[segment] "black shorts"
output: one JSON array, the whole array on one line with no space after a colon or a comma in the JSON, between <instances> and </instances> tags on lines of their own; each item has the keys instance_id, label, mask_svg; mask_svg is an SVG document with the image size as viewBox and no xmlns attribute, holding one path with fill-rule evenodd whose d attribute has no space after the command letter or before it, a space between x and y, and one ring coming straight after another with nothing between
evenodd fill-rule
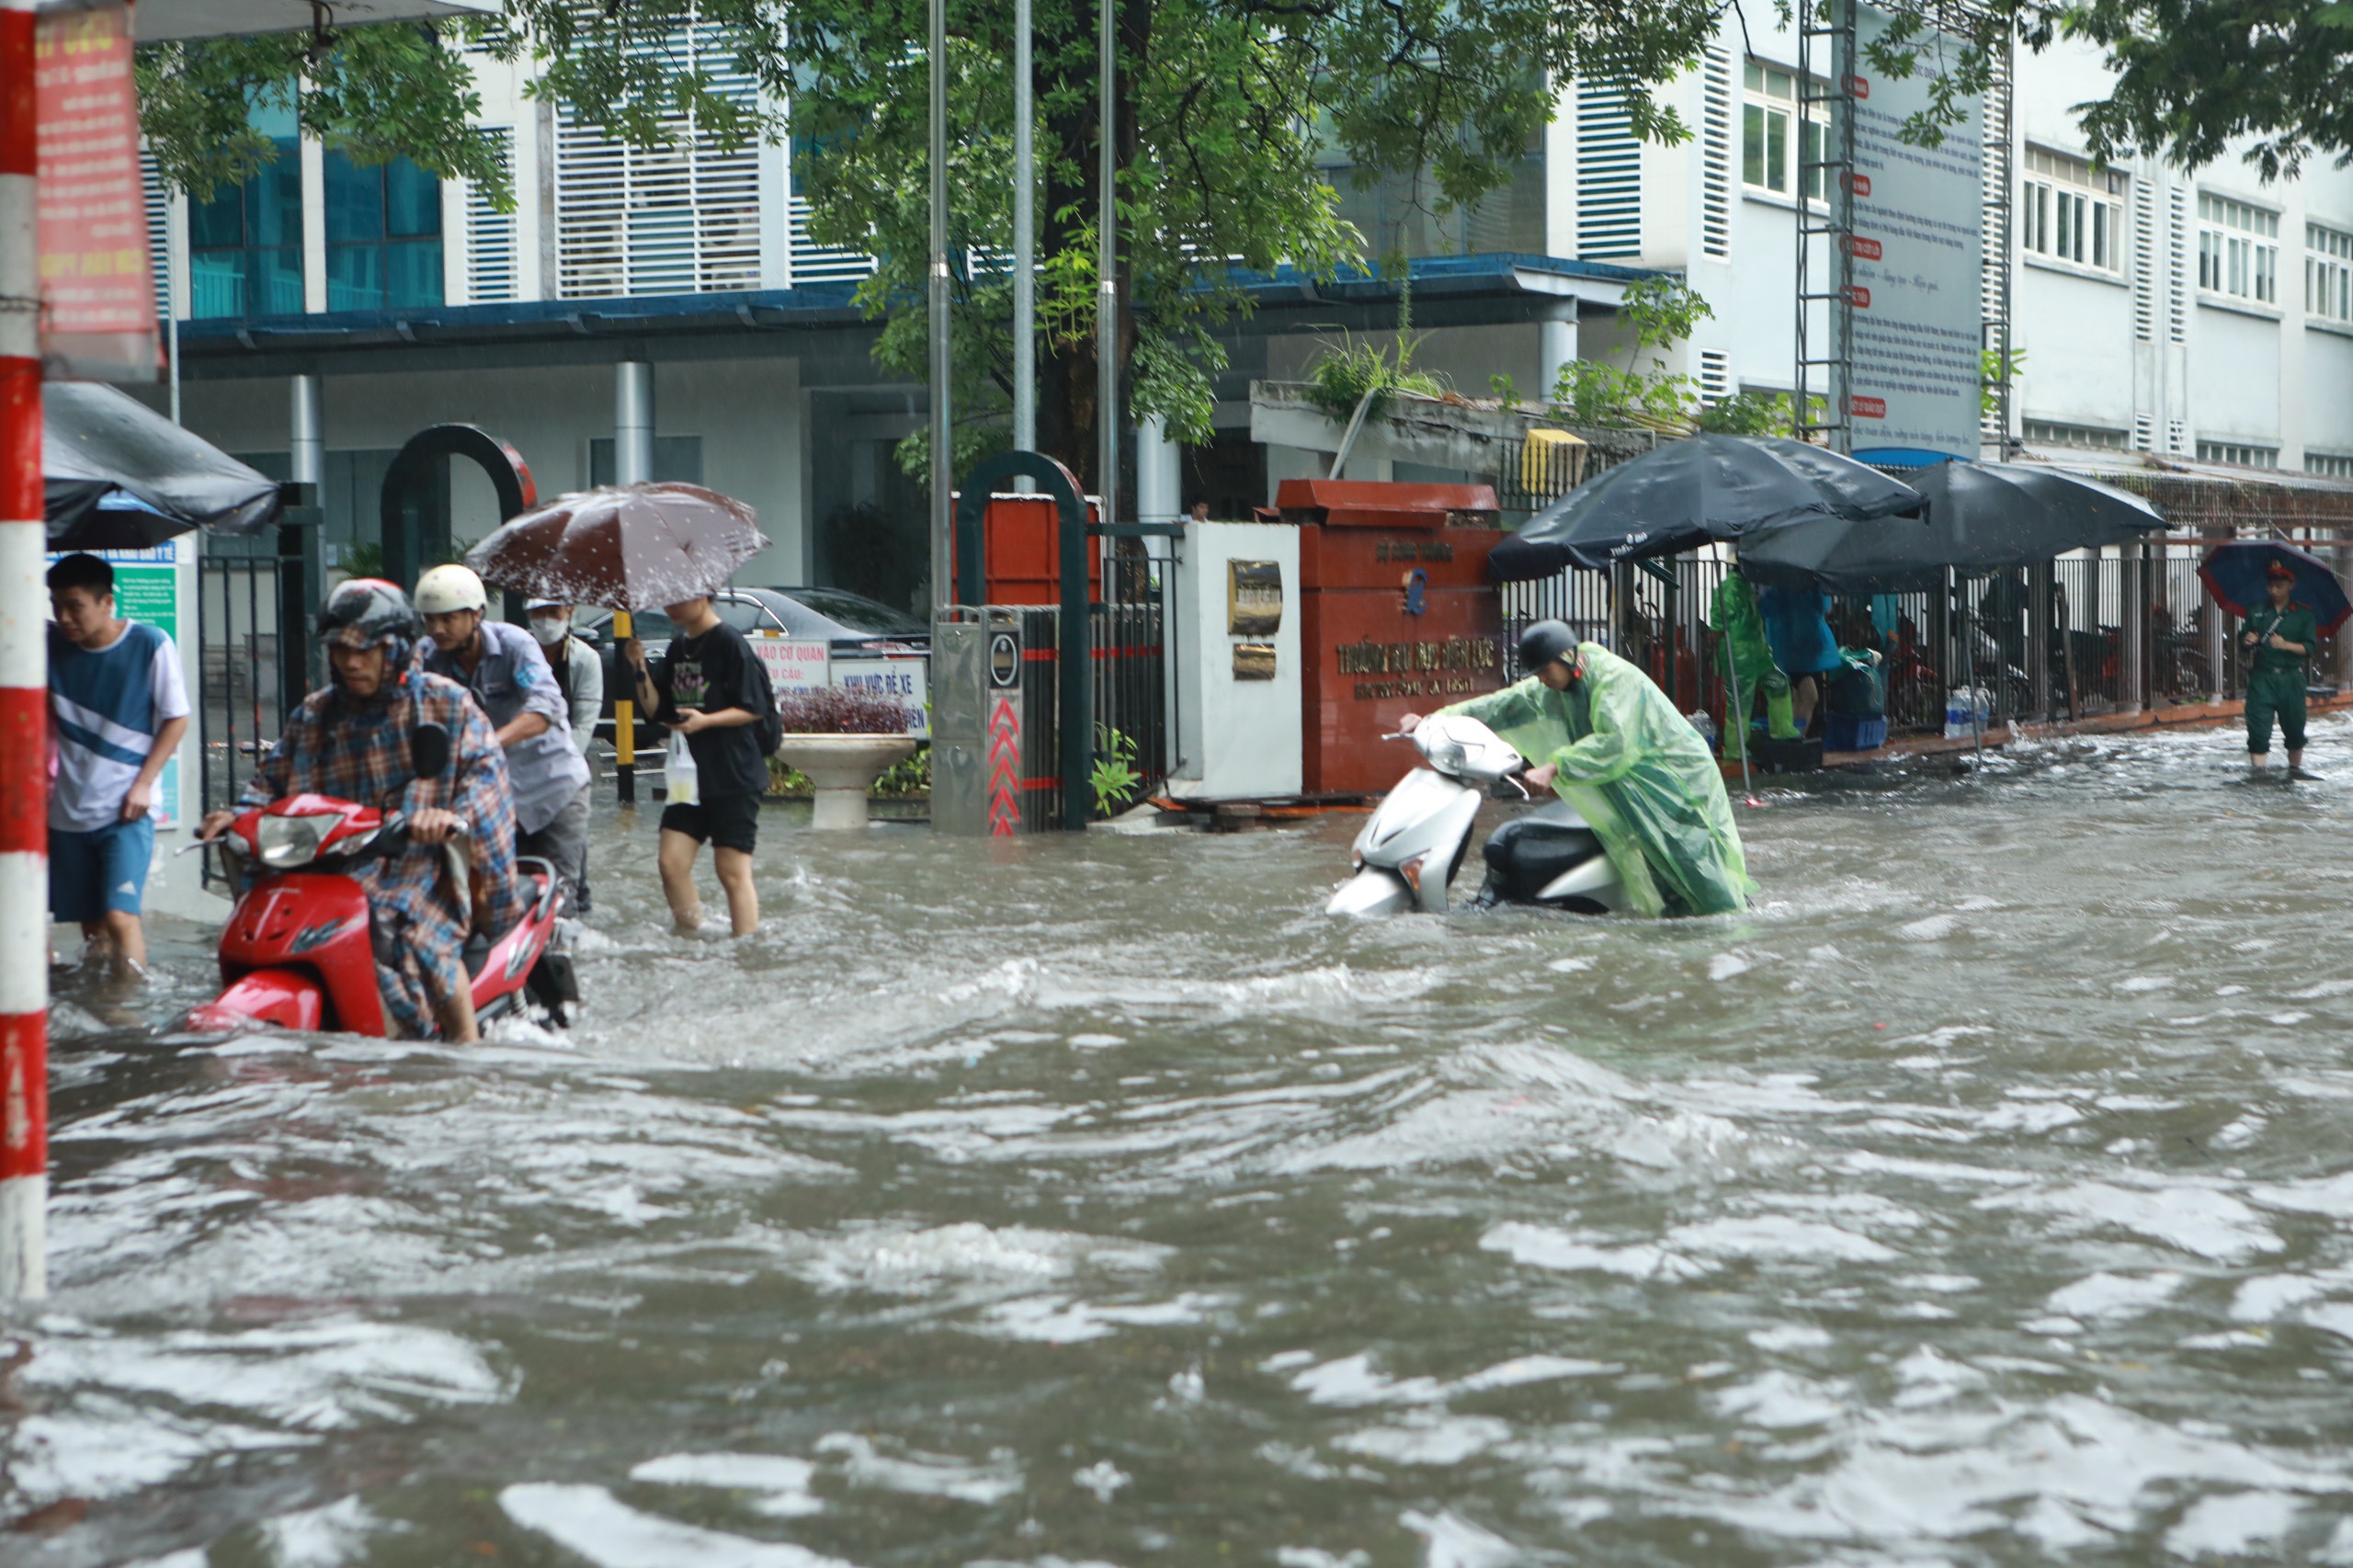
<instances>
[{"instance_id":1,"label":"black shorts","mask_svg":"<svg viewBox=\"0 0 2353 1568\"><path fill-rule=\"evenodd\" d=\"M661 830L684 833L699 843L707 841L718 847L751 853L755 850L761 806L758 795L736 795L707 800L696 804L670 804L665 806L660 822Z\"/></svg>"}]
</instances>

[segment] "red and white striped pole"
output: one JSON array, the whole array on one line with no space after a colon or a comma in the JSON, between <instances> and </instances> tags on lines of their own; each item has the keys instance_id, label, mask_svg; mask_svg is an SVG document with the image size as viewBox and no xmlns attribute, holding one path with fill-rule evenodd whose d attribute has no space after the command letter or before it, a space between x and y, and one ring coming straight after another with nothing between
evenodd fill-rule
<instances>
[{"instance_id":1,"label":"red and white striped pole","mask_svg":"<svg viewBox=\"0 0 2353 1568\"><path fill-rule=\"evenodd\" d=\"M46 820L47 773L45 540L41 454L34 0L0 0L0 1301L37 1300L46 1294L48 911Z\"/></svg>"}]
</instances>

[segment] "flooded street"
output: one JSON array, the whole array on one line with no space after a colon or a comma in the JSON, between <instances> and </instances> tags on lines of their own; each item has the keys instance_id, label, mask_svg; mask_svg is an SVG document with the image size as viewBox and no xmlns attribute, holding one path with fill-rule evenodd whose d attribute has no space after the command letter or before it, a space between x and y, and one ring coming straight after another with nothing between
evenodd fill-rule
<instances>
[{"instance_id":1,"label":"flooded street","mask_svg":"<svg viewBox=\"0 0 2353 1568\"><path fill-rule=\"evenodd\" d=\"M2316 784L2243 783L2236 732L2052 744L1964 778L1938 769L1842 781L1741 814L1764 898L1748 915L1671 926L1509 915L1335 926L1321 914L1360 817L1235 836L1102 834L991 845L897 826L835 840L771 811L761 847L762 929L745 945L670 937L651 868L654 811L600 820L582 1020L567 1038L515 1028L473 1051L284 1037L197 1042L123 1031L69 978L57 1013L52 1293L0 1399L0 1517L48 1507L45 1530L0 1536L0 1562L295 1568L333 1564L1166 1565L2126 1563L2245 1557L2353 1563L2353 1063L2352 725L2315 724ZM159 921L165 1015L204 994L210 933Z\"/></svg>"}]
</instances>

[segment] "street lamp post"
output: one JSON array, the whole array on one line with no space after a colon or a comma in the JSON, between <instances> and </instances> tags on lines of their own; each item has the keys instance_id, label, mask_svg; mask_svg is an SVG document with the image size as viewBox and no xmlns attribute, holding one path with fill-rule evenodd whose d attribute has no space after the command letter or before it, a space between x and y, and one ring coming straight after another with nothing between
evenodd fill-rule
<instances>
[{"instance_id":1,"label":"street lamp post","mask_svg":"<svg viewBox=\"0 0 2353 1568\"><path fill-rule=\"evenodd\" d=\"M931 601L935 613L953 601L951 544L953 477L949 395L950 360L949 271L948 230L946 0L929 0L929 164L930 167L929 369L931 489Z\"/></svg>"}]
</instances>

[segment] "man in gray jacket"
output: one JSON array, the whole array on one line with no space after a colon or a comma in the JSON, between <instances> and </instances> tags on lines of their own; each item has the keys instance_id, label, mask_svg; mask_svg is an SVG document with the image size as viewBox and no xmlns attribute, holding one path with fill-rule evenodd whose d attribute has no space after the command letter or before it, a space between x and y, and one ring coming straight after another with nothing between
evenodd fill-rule
<instances>
[{"instance_id":1,"label":"man in gray jacket","mask_svg":"<svg viewBox=\"0 0 2353 1568\"><path fill-rule=\"evenodd\" d=\"M490 719L506 755L514 790L518 856L536 856L551 862L565 885L568 904L578 909L585 862L589 776L585 763L573 743L569 713L550 665L531 634L517 627L486 619L487 594L478 575L461 564L435 567L421 574L414 599L428 634L416 646L419 665L466 687Z\"/></svg>"}]
</instances>

